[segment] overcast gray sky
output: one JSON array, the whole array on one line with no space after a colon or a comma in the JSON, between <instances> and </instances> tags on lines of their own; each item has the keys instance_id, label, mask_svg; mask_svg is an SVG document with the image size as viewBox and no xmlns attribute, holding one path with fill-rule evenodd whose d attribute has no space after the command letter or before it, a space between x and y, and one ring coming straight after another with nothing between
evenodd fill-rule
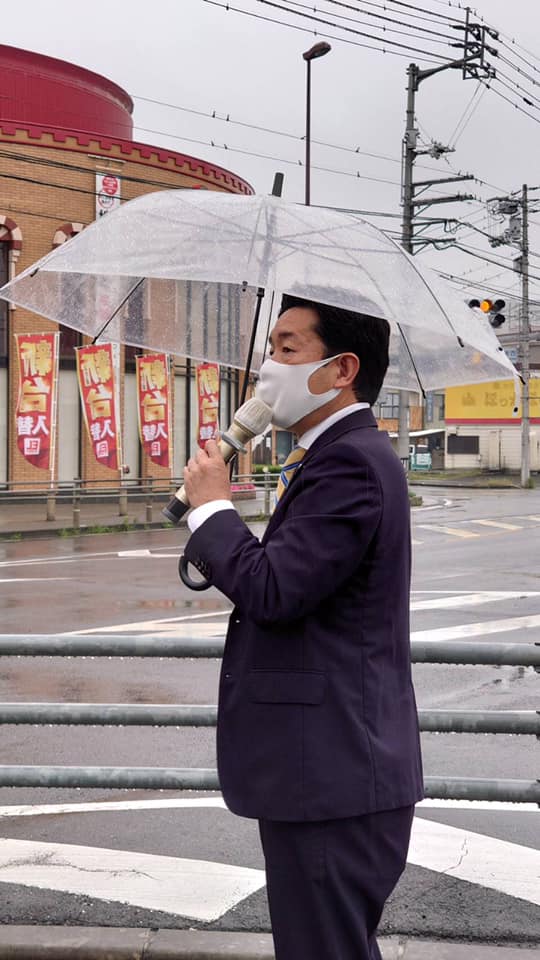
<instances>
[{"instance_id":1,"label":"overcast gray sky","mask_svg":"<svg viewBox=\"0 0 540 960\"><path fill-rule=\"evenodd\" d=\"M146 102L144 97L289 133L301 138L305 121L305 65L301 53L317 39L313 34L242 15L199 0L130 0L130 4L95 0L89 5L66 0L27 0L2 7L2 42L69 60L108 76L134 96L136 138L169 147L225 165L250 181L258 192L269 192L276 169L285 172L285 198L303 201L303 142ZM342 173L312 172L312 202L399 213L400 151L404 125L407 65L416 55L393 56L332 39L332 53L313 64L313 138L390 158L379 159L314 144L312 165L331 168ZM479 90L472 105L477 107L449 159L452 169L469 172L492 185L458 184L456 189L485 198L521 187L522 182L540 186L540 122L525 116L490 90ZM540 3L536 0L480 0L475 11L505 35L500 52L530 77L519 76L510 64L493 61L510 79L511 91L498 84L498 91L520 104L540 121ZM449 71L422 83L417 99L417 117L424 135L448 143L477 85L473 80L462 81L459 71ZM373 12L438 30L434 17L413 21L410 8L403 4L347 0L357 13L329 0L275 1L318 16L379 36ZM453 250L420 253L421 261L441 269L481 279L497 272L496 268ZM231 6L310 29L308 21L254 0L231 0ZM431 213L457 216L486 229L485 209L476 202L432 207ZM463 230L463 241L496 259L518 255L511 247L490 248L480 235ZM441 15L463 18L459 3L425 0L415 6ZM416 170L416 178L451 174L447 161L426 159L434 171ZM373 41L321 25L319 31L368 44ZM517 291L517 275L508 272L492 282ZM532 108L522 103L516 81L539 99ZM426 36L415 43L420 48L453 54ZM266 160L233 152L233 148L283 158ZM530 246L540 252L540 231L533 226ZM229 145L229 150L191 143L190 139ZM377 225L396 228L400 221L375 219ZM400 34L386 33L386 39L406 42ZM339 14L364 23L339 20ZM540 274L540 256L533 264ZM540 295L540 282L531 289Z\"/></svg>"}]
</instances>

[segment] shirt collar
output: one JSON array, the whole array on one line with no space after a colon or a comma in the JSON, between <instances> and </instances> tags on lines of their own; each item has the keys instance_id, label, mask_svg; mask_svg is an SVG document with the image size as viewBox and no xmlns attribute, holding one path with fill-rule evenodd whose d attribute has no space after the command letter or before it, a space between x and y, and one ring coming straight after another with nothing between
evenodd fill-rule
<instances>
[{"instance_id":1,"label":"shirt collar","mask_svg":"<svg viewBox=\"0 0 540 960\"><path fill-rule=\"evenodd\" d=\"M369 408L370 404L366 402L355 402L337 411L315 426L311 428L298 438L298 445L307 451L318 437L334 424L340 420L354 412Z\"/></svg>"}]
</instances>

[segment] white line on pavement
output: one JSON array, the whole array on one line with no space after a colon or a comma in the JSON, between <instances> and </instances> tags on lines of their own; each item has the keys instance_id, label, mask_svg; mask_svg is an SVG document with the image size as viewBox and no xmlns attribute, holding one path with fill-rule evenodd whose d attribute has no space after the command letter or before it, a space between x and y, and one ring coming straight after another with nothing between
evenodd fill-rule
<instances>
[{"instance_id":1,"label":"white line on pavement","mask_svg":"<svg viewBox=\"0 0 540 960\"><path fill-rule=\"evenodd\" d=\"M134 800L81 802L77 803L9 805L0 807L0 818L12 818L109 812L156 811L170 809L197 809L212 808L227 809L222 796L207 796L198 798L169 798ZM469 811L510 811L514 813L540 813L538 806L533 803L514 803L508 802L435 799L426 799L417 804L417 809L457 809Z\"/></svg>"},{"instance_id":2,"label":"white line on pavement","mask_svg":"<svg viewBox=\"0 0 540 960\"><path fill-rule=\"evenodd\" d=\"M441 532L451 536L467 539L480 537L482 535L468 530L432 524L418 524L417 529L427 530L437 532Z\"/></svg>"},{"instance_id":3,"label":"white line on pavement","mask_svg":"<svg viewBox=\"0 0 540 960\"><path fill-rule=\"evenodd\" d=\"M68 577L34 577L30 578L22 577L17 577L15 578L0 578L0 585L6 583L18 583L41 582L64 581L71 580L74 578Z\"/></svg>"},{"instance_id":4,"label":"white line on pavement","mask_svg":"<svg viewBox=\"0 0 540 960\"><path fill-rule=\"evenodd\" d=\"M81 560L92 559L104 557L113 557L117 555L117 551L106 551L108 552L82 553L44 557L29 558L18 560L8 560L0 561L0 567L12 567L32 565L47 564L63 562L77 562Z\"/></svg>"},{"instance_id":5,"label":"white line on pavement","mask_svg":"<svg viewBox=\"0 0 540 960\"><path fill-rule=\"evenodd\" d=\"M411 640L433 641L438 640L469 639L473 637L497 633L503 633L534 628L540 626L540 615L533 615L476 623L472 623L421 631L411 632Z\"/></svg>"},{"instance_id":6,"label":"white line on pavement","mask_svg":"<svg viewBox=\"0 0 540 960\"><path fill-rule=\"evenodd\" d=\"M416 817L414 821L407 862L495 890L540 905L540 851L532 848L483 835L459 828Z\"/></svg>"},{"instance_id":7,"label":"white line on pavement","mask_svg":"<svg viewBox=\"0 0 540 960\"><path fill-rule=\"evenodd\" d=\"M265 885L264 871L213 862L66 844L6 839L0 839L0 882L18 884L124 903L208 922L217 919L244 899Z\"/></svg>"},{"instance_id":8,"label":"white line on pavement","mask_svg":"<svg viewBox=\"0 0 540 960\"><path fill-rule=\"evenodd\" d=\"M454 596L448 596L424 600L416 600L411 602L410 607L411 611L415 611L435 609L446 609L459 608L467 606L475 606L491 602L496 602L513 599L535 597L539 595L537 591L530 592L526 591L484 591L477 593L470 593Z\"/></svg>"},{"instance_id":9,"label":"white line on pavement","mask_svg":"<svg viewBox=\"0 0 540 960\"><path fill-rule=\"evenodd\" d=\"M122 812L126 811L195 808L219 808L226 809L224 801L221 796L210 796L199 798L166 798L137 800L103 801L57 804L11 805L0 807L0 818L11 817L25 817L30 816L76 814L90 812Z\"/></svg>"},{"instance_id":10,"label":"white line on pavement","mask_svg":"<svg viewBox=\"0 0 540 960\"><path fill-rule=\"evenodd\" d=\"M497 521L486 519L475 519L468 522L490 527L499 528L511 531L522 530L524 527L505 522Z\"/></svg>"},{"instance_id":11,"label":"white line on pavement","mask_svg":"<svg viewBox=\"0 0 540 960\"><path fill-rule=\"evenodd\" d=\"M19 884L125 903L204 921L216 920L241 901L264 886L264 871L214 862L66 844L7 839L0 841L0 882ZM409 863L540 905L540 851L528 847L426 819L419 816L414 821L408 857Z\"/></svg>"},{"instance_id":12,"label":"white line on pavement","mask_svg":"<svg viewBox=\"0 0 540 960\"><path fill-rule=\"evenodd\" d=\"M170 558L178 559L181 556L180 552L170 553L160 553L152 551L148 549L139 549L137 550L120 551L116 554L120 558L128 559L141 558L153 559Z\"/></svg>"},{"instance_id":13,"label":"white line on pavement","mask_svg":"<svg viewBox=\"0 0 540 960\"><path fill-rule=\"evenodd\" d=\"M171 625L180 624L189 621L220 617L222 618L230 616L231 608L223 610L193 614L183 616L163 618L154 620L146 620L122 624L111 625L102 627L89 628L85 630L72 631L62 635L67 636L75 636L89 634L106 633L110 633L114 634L118 633L136 631L144 631L148 632L163 625Z\"/></svg>"}]
</instances>

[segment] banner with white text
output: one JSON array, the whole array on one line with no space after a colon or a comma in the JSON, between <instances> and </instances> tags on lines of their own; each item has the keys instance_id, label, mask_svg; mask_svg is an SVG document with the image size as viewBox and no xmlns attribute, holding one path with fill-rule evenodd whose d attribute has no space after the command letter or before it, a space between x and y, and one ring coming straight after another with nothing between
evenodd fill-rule
<instances>
[{"instance_id":1,"label":"banner with white text","mask_svg":"<svg viewBox=\"0 0 540 960\"><path fill-rule=\"evenodd\" d=\"M165 468L170 468L172 463L171 448L171 387L169 359L165 353L155 353L136 357L136 370L139 434L142 447L153 462Z\"/></svg>"},{"instance_id":2,"label":"banner with white text","mask_svg":"<svg viewBox=\"0 0 540 960\"><path fill-rule=\"evenodd\" d=\"M84 418L96 460L104 466L112 470L119 470L121 463L121 450L120 423L112 343L104 343L77 348L76 352L78 381Z\"/></svg>"}]
</instances>

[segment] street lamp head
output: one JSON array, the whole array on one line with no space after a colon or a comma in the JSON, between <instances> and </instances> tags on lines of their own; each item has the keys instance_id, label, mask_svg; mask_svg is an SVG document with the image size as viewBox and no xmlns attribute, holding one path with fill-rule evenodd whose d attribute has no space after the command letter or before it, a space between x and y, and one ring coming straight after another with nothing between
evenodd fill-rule
<instances>
[{"instance_id":1,"label":"street lamp head","mask_svg":"<svg viewBox=\"0 0 540 960\"><path fill-rule=\"evenodd\" d=\"M313 46L307 51L303 53L303 57L305 61L310 61L314 59L319 58L327 54L331 49L331 45L325 41L317 43Z\"/></svg>"}]
</instances>

